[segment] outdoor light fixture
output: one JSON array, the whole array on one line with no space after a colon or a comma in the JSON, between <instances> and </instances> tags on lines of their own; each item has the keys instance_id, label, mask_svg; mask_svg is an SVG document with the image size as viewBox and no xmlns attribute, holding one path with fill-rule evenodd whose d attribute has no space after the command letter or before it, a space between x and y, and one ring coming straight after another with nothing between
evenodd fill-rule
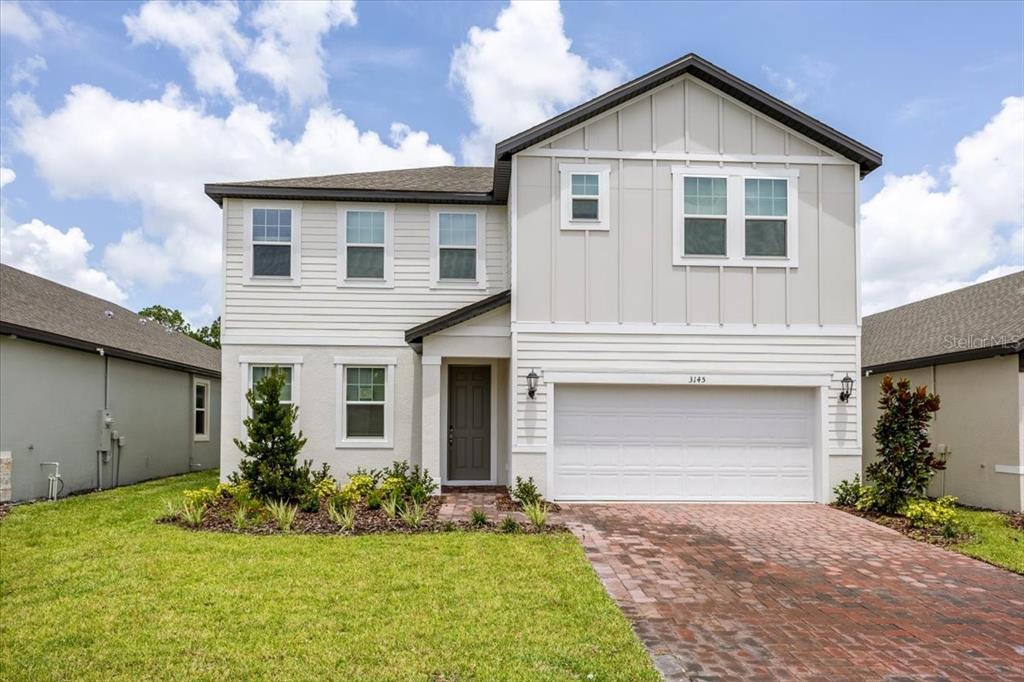
<instances>
[{"instance_id":1,"label":"outdoor light fixture","mask_svg":"<svg viewBox=\"0 0 1024 682\"><path fill-rule=\"evenodd\" d=\"M848 402L853 390L854 380L847 374L842 380L842 390L839 396L839 400L842 402Z\"/></svg>"},{"instance_id":2,"label":"outdoor light fixture","mask_svg":"<svg viewBox=\"0 0 1024 682\"><path fill-rule=\"evenodd\" d=\"M535 371L531 369L530 373L526 376L528 391L528 398L535 399L539 377Z\"/></svg>"}]
</instances>

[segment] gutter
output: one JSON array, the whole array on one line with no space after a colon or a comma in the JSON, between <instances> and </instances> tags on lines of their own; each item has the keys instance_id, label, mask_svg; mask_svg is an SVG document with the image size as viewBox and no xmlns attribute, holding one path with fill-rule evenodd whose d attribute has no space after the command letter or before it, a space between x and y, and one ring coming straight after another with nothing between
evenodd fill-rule
<instances>
[{"instance_id":1,"label":"gutter","mask_svg":"<svg viewBox=\"0 0 1024 682\"><path fill-rule=\"evenodd\" d=\"M956 352L876 364L862 367L862 376L869 376L873 374L886 373L944 364L950 364L974 360L1017 354L1021 357L1021 362L1024 363L1024 338L1014 344L971 349Z\"/></svg>"},{"instance_id":2,"label":"gutter","mask_svg":"<svg viewBox=\"0 0 1024 682\"><path fill-rule=\"evenodd\" d=\"M217 379L221 379L221 372L189 364L147 355L133 351L117 348L101 343L88 341L5 322L0 322L0 333L30 340L88 352L94 354L99 346L103 347L105 355L150 365L181 371L190 372Z\"/></svg>"},{"instance_id":3,"label":"gutter","mask_svg":"<svg viewBox=\"0 0 1024 682\"><path fill-rule=\"evenodd\" d=\"M496 198L494 193L390 190L313 188L299 188L222 184L213 183L204 185L204 192L220 207L224 198L285 200L323 200L377 202L492 205L505 205L506 201Z\"/></svg>"}]
</instances>

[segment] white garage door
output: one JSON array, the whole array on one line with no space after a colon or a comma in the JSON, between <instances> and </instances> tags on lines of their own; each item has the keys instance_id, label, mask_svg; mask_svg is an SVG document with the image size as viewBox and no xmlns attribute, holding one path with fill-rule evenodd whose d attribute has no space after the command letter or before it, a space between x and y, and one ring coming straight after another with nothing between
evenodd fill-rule
<instances>
[{"instance_id":1,"label":"white garage door","mask_svg":"<svg viewBox=\"0 0 1024 682\"><path fill-rule=\"evenodd\" d=\"M555 392L554 498L565 500L700 500L799 501L814 500L814 393L812 389L782 388L574 385L558 385Z\"/></svg>"}]
</instances>

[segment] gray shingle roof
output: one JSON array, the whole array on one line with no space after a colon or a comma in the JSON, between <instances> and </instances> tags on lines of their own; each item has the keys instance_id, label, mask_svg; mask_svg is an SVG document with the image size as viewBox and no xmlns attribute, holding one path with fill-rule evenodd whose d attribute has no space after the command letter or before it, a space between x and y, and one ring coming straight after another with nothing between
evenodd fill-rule
<instances>
[{"instance_id":1,"label":"gray shingle roof","mask_svg":"<svg viewBox=\"0 0 1024 682\"><path fill-rule=\"evenodd\" d=\"M102 299L5 265L0 265L0 326L4 331L42 340L78 342L66 344L89 349L102 347L109 353L144 361L148 359L165 366L194 369L206 374L220 375L220 352L179 332L167 333L162 326L152 321L140 322L141 318L130 310Z\"/></svg>"},{"instance_id":2,"label":"gray shingle roof","mask_svg":"<svg viewBox=\"0 0 1024 682\"><path fill-rule=\"evenodd\" d=\"M862 364L865 369L926 358L932 358L971 351L983 353L987 350L1013 352L1012 345L1024 341L1024 272L1020 272L864 317L862 332Z\"/></svg>"}]
</instances>

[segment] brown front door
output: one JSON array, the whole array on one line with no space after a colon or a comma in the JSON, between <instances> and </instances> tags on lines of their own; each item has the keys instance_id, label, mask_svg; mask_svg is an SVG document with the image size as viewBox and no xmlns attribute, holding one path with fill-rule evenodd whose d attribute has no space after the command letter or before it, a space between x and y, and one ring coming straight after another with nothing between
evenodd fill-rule
<instances>
[{"instance_id":1,"label":"brown front door","mask_svg":"<svg viewBox=\"0 0 1024 682\"><path fill-rule=\"evenodd\" d=\"M448 480L453 482L464 481L487 481L491 479L491 423L490 404L491 366L450 366L448 372L448 430L447 435L448 455Z\"/></svg>"}]
</instances>

